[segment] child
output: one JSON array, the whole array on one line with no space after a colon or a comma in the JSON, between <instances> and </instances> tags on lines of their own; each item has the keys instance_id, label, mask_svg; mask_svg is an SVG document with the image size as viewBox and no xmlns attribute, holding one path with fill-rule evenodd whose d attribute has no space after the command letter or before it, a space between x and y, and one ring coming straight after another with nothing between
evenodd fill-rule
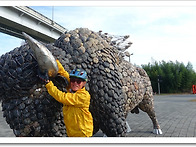
<instances>
[{"instance_id":1,"label":"child","mask_svg":"<svg viewBox=\"0 0 196 147\"><path fill-rule=\"evenodd\" d=\"M76 69L71 71L70 76L68 73L63 67L61 63L57 60L56 61L59 69L58 74L62 75L63 76L68 80L69 84L67 88L67 93L61 91L55 86L54 86L53 82L48 79L49 78L44 78L40 76L39 77L46 82L46 87L47 89L49 94L53 97L59 102L63 104L63 110L64 122L66 127L67 135L70 137L89 137L93 135L93 119L91 114L89 110L90 100L90 94L85 90L85 86L87 79L87 72L81 69Z\"/></svg>"}]
</instances>

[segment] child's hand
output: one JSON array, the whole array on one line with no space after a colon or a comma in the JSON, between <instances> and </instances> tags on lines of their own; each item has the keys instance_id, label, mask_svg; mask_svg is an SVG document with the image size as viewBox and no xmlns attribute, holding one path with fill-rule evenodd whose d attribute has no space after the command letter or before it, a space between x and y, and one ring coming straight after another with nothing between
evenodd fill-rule
<instances>
[{"instance_id":1,"label":"child's hand","mask_svg":"<svg viewBox=\"0 0 196 147\"><path fill-rule=\"evenodd\" d=\"M38 68L38 76L41 80L41 81L45 82L43 83L45 84L49 83L49 78L47 69L43 74Z\"/></svg>"}]
</instances>

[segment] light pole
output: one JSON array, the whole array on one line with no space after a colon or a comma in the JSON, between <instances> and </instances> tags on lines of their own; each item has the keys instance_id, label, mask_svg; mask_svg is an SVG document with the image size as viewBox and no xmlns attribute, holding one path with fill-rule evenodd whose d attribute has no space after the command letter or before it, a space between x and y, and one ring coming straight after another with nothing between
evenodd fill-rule
<instances>
[{"instance_id":1,"label":"light pole","mask_svg":"<svg viewBox=\"0 0 196 147\"><path fill-rule=\"evenodd\" d=\"M158 92L160 96L160 82L162 82L161 77L160 75L156 76L159 78L157 78L158 84Z\"/></svg>"}]
</instances>

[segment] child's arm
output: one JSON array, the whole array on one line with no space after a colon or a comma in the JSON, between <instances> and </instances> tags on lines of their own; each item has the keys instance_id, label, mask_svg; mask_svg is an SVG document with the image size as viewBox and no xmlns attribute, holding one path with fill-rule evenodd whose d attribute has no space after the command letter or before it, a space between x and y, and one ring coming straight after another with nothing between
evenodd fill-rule
<instances>
[{"instance_id":1,"label":"child's arm","mask_svg":"<svg viewBox=\"0 0 196 147\"><path fill-rule=\"evenodd\" d=\"M67 72L59 61L60 60L56 60L58 67L58 73L66 78L70 84L70 82L69 73Z\"/></svg>"},{"instance_id":2,"label":"child's arm","mask_svg":"<svg viewBox=\"0 0 196 147\"><path fill-rule=\"evenodd\" d=\"M58 89L57 88L52 82L51 80L47 85L46 83L46 87L47 89L49 94L59 102L65 105L70 105L78 107L89 107L90 101L90 96L88 92L86 91L80 90L80 92L72 93L67 93L63 92Z\"/></svg>"}]
</instances>

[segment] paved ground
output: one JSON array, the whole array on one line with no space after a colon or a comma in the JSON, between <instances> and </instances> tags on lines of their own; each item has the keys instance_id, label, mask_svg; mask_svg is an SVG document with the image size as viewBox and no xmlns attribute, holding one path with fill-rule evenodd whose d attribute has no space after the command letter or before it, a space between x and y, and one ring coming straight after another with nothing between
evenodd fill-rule
<instances>
[{"instance_id":1,"label":"paved ground","mask_svg":"<svg viewBox=\"0 0 196 147\"><path fill-rule=\"evenodd\" d=\"M4 116L3 118L3 114L1 104L0 105L0 137L14 137L15 136L13 132L10 128L8 124L6 122Z\"/></svg>"},{"instance_id":2,"label":"paved ground","mask_svg":"<svg viewBox=\"0 0 196 147\"><path fill-rule=\"evenodd\" d=\"M133 131L128 134L128 136L133 137L155 137L153 136L162 137L196 137L196 101L192 102L191 100L196 100L196 95L172 95L168 96L156 96L154 97L155 105L155 110L158 121L163 133L162 135L155 135L151 133L152 131L152 124L150 119L147 115L146 113L141 113L137 115L130 114L128 118L128 122L132 130Z\"/></svg>"},{"instance_id":3,"label":"paved ground","mask_svg":"<svg viewBox=\"0 0 196 147\"><path fill-rule=\"evenodd\" d=\"M141 111L140 112L139 114L132 114L130 113L127 119L132 131L129 133L127 133L127 137L196 137L196 99L196 95L164 95L158 96L158 95L154 97L155 109L157 118L161 127L163 134L161 135L154 135L152 132L153 128L152 123L150 119L147 115L147 114ZM13 137L14 135L12 130L10 129L2 115L2 111L0 111L0 137ZM98 133L93 136L95 136L100 137L98 136L103 136L103 134L100 130ZM195 101L191 101L191 100L195 100Z\"/></svg>"}]
</instances>

